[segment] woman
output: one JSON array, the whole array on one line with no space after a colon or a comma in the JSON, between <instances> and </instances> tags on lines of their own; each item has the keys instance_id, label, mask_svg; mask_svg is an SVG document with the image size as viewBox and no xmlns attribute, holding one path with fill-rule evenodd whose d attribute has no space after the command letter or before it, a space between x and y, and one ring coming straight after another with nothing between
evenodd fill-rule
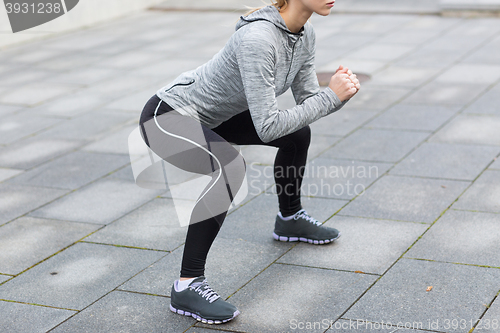
<instances>
[{"instance_id":1,"label":"woman","mask_svg":"<svg viewBox=\"0 0 500 333\"><path fill-rule=\"evenodd\" d=\"M341 65L325 90L320 92L314 66L315 44L314 30L308 20L313 13L325 16L329 14L334 2L329 0L278 0L277 3L254 10L241 17L236 26L236 30L223 49L208 62L192 71L183 73L149 100L142 113L140 121L142 135L147 145L164 160L184 170L210 176L212 180L202 192L193 210L187 234L179 279L172 286L170 309L175 313L191 316L203 322L217 324L229 321L240 312L209 287L204 276L205 263L208 251L222 224L232 201L244 179L245 165L243 158L230 143L241 145L266 145L278 148L275 163L275 179L278 190L279 211L275 222L274 239L281 241L302 241L314 244L330 243L341 235L336 229L324 227L301 207L300 190L310 139L310 123L340 109L360 88L359 81L351 71ZM278 110L276 98L291 87L297 106L287 110ZM278 170L296 171L282 173Z\"/></svg>"}]
</instances>

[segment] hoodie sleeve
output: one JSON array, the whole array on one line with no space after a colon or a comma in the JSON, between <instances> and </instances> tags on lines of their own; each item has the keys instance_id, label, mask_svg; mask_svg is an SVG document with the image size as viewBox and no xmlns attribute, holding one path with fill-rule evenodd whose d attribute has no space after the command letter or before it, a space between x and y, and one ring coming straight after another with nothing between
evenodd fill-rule
<instances>
[{"instance_id":1,"label":"hoodie sleeve","mask_svg":"<svg viewBox=\"0 0 500 333\"><path fill-rule=\"evenodd\" d=\"M302 99L301 103L292 108L279 111L275 94L274 72L276 67L275 59L276 49L271 41L258 34L247 34L236 50L236 56L249 109L257 133L262 142L268 142L294 132L339 109L343 104L332 90L328 87L320 93L318 82L313 83L314 65L305 66L301 71L300 77L295 79L296 83L295 88L297 92L296 99Z\"/></svg>"}]
</instances>

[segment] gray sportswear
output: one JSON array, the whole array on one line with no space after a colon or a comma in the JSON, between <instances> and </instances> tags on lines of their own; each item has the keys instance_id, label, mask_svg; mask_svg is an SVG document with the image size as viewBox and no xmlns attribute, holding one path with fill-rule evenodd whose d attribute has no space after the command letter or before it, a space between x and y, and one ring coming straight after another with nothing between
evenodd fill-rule
<instances>
[{"instance_id":1,"label":"gray sportswear","mask_svg":"<svg viewBox=\"0 0 500 333\"><path fill-rule=\"evenodd\" d=\"M157 96L181 114L197 119L204 125L212 129L233 116L249 109L257 134L263 142L268 142L293 132L339 109L344 105L329 87L321 91L316 76L314 63L315 51L315 33L310 21L302 27L299 33L292 33L287 27L277 8L270 5L240 19L236 25L236 30L224 47L209 61L194 70L184 72L168 85L158 91ZM297 106L284 110L279 110L276 97L286 92L291 87Z\"/></svg>"}]
</instances>

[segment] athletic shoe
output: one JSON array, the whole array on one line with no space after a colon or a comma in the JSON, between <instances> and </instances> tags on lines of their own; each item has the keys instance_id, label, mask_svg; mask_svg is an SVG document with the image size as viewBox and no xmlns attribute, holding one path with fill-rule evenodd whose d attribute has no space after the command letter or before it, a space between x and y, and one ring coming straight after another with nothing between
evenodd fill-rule
<instances>
[{"instance_id":1,"label":"athletic shoe","mask_svg":"<svg viewBox=\"0 0 500 333\"><path fill-rule=\"evenodd\" d=\"M273 234L275 240L292 242L299 241L315 244L323 244L332 242L340 237L340 232L336 229L323 226L320 222L308 215L306 211L302 209L294 215L291 220L283 220L279 213L276 218L275 227Z\"/></svg>"},{"instance_id":2,"label":"athletic shoe","mask_svg":"<svg viewBox=\"0 0 500 333\"><path fill-rule=\"evenodd\" d=\"M186 289L179 292L175 290L175 284L172 286L170 310L175 313L187 316L191 316L204 323L211 324L221 324L233 319L240 313L236 307L225 301L213 290L209 286L204 275L193 280Z\"/></svg>"}]
</instances>

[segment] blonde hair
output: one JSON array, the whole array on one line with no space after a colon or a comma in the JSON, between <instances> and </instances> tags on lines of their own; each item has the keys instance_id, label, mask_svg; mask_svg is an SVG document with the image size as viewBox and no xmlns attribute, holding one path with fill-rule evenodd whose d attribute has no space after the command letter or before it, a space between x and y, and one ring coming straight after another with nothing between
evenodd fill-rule
<instances>
[{"instance_id":1,"label":"blonde hair","mask_svg":"<svg viewBox=\"0 0 500 333\"><path fill-rule=\"evenodd\" d=\"M275 6L277 9L281 11L282 10L288 5L288 1L286 0L277 0L275 1L271 0L271 5ZM256 7L257 8L253 7L244 6L248 9L251 9L243 16L247 16L256 11L268 6L269 5L264 5L266 6Z\"/></svg>"}]
</instances>

